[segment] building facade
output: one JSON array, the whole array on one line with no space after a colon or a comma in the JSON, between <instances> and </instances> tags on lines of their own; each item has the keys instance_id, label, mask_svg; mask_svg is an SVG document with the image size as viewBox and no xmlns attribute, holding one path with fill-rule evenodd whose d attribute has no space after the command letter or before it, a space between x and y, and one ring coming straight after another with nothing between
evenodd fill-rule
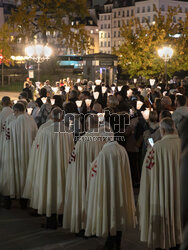
<instances>
[{"instance_id":1,"label":"building facade","mask_svg":"<svg viewBox=\"0 0 188 250\"><path fill-rule=\"evenodd\" d=\"M154 6L155 5L157 9L161 9L163 15L165 16L168 10L168 7L179 7L179 13L175 16L173 21L176 23L180 20L185 20L186 16L186 12L188 12L188 2L183 1L167 0L156 0L134 1L108 0L104 6L103 12L99 13L98 28L99 26L99 49L101 53L109 53L107 54L113 53L113 50L118 48L122 43L123 39L121 36L121 28L123 23L128 24L132 18L138 18L143 26L146 24L146 17L150 23L154 22L156 13Z\"/></svg>"}]
</instances>

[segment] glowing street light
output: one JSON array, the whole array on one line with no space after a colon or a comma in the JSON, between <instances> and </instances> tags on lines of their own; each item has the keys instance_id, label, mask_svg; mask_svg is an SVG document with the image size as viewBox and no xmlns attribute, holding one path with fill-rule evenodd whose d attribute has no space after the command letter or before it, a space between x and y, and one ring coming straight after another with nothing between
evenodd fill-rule
<instances>
[{"instance_id":1,"label":"glowing street light","mask_svg":"<svg viewBox=\"0 0 188 250\"><path fill-rule=\"evenodd\" d=\"M25 48L25 53L28 57L28 58L33 60L37 62L38 66L38 83L39 81L40 64L40 63L44 61L49 59L52 53L52 49L46 45L45 46L41 44L35 44L37 45L32 45Z\"/></svg>"},{"instance_id":2,"label":"glowing street light","mask_svg":"<svg viewBox=\"0 0 188 250\"><path fill-rule=\"evenodd\" d=\"M165 46L165 47L159 49L158 51L158 55L164 60L165 64L165 81L167 81L167 62L172 58L173 54L173 49L170 47Z\"/></svg>"}]
</instances>

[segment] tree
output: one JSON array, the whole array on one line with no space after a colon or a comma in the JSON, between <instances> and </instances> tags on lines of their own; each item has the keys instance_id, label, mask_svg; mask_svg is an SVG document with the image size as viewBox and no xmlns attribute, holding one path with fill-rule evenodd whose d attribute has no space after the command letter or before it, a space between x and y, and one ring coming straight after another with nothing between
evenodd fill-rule
<instances>
[{"instance_id":1,"label":"tree","mask_svg":"<svg viewBox=\"0 0 188 250\"><path fill-rule=\"evenodd\" d=\"M4 24L0 29L0 64L2 63L8 66L10 65L11 57L12 53L11 40L11 34L10 27L6 24Z\"/></svg>"},{"instance_id":2,"label":"tree","mask_svg":"<svg viewBox=\"0 0 188 250\"><path fill-rule=\"evenodd\" d=\"M1 69L2 81L2 85L4 85L4 64L8 66L10 66L11 61L12 63L11 57L12 53L11 40L11 31L10 27L6 24L4 24L0 29L0 61Z\"/></svg>"},{"instance_id":3,"label":"tree","mask_svg":"<svg viewBox=\"0 0 188 250\"><path fill-rule=\"evenodd\" d=\"M138 19L134 19L127 25L124 23L121 30L121 34L124 40L123 43L116 52L119 57L120 64L127 74L128 73L131 77L138 76L142 76L148 78L157 76L164 73L165 68L163 59L159 58L157 51L160 47L167 45L172 47L174 50L174 54L172 58L168 64L168 74L171 75L177 71L184 70L188 70L188 13L185 21L179 20L175 24L174 19L178 12L178 8L172 8L172 7L168 9L166 16L163 16L161 10L157 10L155 7L156 14L155 17L155 21L151 24L147 18L145 18L145 25L142 25ZM179 37L175 36L175 35L179 34Z\"/></svg>"},{"instance_id":4,"label":"tree","mask_svg":"<svg viewBox=\"0 0 188 250\"><path fill-rule=\"evenodd\" d=\"M15 32L17 38L31 42L35 39L36 35L40 35L43 43L47 43L49 37L53 39L55 34L57 41L57 43L73 49L75 51L81 51L87 47L87 39L88 41L87 33L84 28L84 25L78 24L80 23L73 24L75 17L80 17L82 20L87 14L87 9L86 0L26 0L22 0L20 5L13 11L9 21Z\"/></svg>"}]
</instances>

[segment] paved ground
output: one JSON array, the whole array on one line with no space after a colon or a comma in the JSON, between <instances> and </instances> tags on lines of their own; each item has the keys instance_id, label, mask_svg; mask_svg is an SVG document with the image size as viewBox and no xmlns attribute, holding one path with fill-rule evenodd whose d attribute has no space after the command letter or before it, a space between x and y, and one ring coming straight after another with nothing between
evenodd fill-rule
<instances>
[{"instance_id":1,"label":"paved ground","mask_svg":"<svg viewBox=\"0 0 188 250\"><path fill-rule=\"evenodd\" d=\"M0 92L0 100L1 100L3 96L8 96L13 100L17 100L19 95L19 92L2 92L4 91Z\"/></svg>"},{"instance_id":2,"label":"paved ground","mask_svg":"<svg viewBox=\"0 0 188 250\"><path fill-rule=\"evenodd\" d=\"M80 238L60 228L57 230L47 230L40 228L41 223L45 221L44 217L34 217L30 216L30 209L25 210L21 210L18 203L14 201L12 210L7 210L3 208L0 208L0 250L102 250L106 239L97 238L93 238L87 239ZM139 234L138 229L134 229L136 230L127 231L124 238L122 242L122 250L146 250L148 249L145 244L142 244L139 240Z\"/></svg>"}]
</instances>

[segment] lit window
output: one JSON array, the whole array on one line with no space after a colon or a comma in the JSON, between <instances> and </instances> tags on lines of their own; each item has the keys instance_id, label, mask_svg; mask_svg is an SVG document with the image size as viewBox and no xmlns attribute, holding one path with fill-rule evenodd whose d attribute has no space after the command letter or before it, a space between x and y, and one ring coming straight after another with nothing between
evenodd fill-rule
<instances>
[{"instance_id":1,"label":"lit window","mask_svg":"<svg viewBox=\"0 0 188 250\"><path fill-rule=\"evenodd\" d=\"M105 38L107 38L107 33L105 33Z\"/></svg>"},{"instance_id":2,"label":"lit window","mask_svg":"<svg viewBox=\"0 0 188 250\"><path fill-rule=\"evenodd\" d=\"M101 34L101 38L103 38L103 31Z\"/></svg>"}]
</instances>

